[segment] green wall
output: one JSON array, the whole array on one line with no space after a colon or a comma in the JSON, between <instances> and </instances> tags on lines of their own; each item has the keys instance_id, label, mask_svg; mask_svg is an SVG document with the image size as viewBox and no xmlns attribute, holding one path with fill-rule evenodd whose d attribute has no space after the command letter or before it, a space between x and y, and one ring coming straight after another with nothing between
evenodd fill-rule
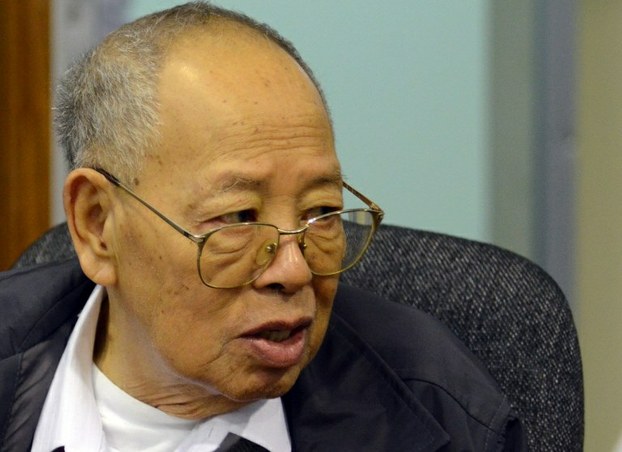
<instances>
[{"instance_id":1,"label":"green wall","mask_svg":"<svg viewBox=\"0 0 622 452\"><path fill-rule=\"evenodd\" d=\"M488 0L440 1L393 0L389 2L350 0L323 0L303 1L281 0L221 0L218 4L241 11L271 25L294 43L313 69L322 84L331 107L336 131L338 151L348 180L381 205L387 211L386 222L439 231L481 240L491 240L491 167L489 163ZM173 1L134 0L129 2L128 19L177 3Z\"/></svg>"}]
</instances>

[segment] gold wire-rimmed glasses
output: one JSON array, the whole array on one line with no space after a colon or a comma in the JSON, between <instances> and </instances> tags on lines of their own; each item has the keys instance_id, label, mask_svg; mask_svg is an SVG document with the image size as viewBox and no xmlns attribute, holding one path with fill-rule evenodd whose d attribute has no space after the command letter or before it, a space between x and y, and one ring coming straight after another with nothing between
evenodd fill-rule
<instances>
[{"instance_id":1,"label":"gold wire-rimmed glasses","mask_svg":"<svg viewBox=\"0 0 622 452\"><path fill-rule=\"evenodd\" d=\"M299 228L291 230L282 229L272 224L257 222L236 223L219 227L200 235L194 234L180 226L143 199L117 178L102 168L93 168L105 177L109 182L123 190L151 211L178 232L198 245L197 268L201 281L208 287L220 289L236 288L253 282L265 271L276 256L281 235L297 235L299 245L312 274L319 276L329 276L338 274L354 266L365 253L383 217L384 213L378 205L343 181L343 187L369 207L334 211L306 220L304 225Z\"/></svg>"}]
</instances>

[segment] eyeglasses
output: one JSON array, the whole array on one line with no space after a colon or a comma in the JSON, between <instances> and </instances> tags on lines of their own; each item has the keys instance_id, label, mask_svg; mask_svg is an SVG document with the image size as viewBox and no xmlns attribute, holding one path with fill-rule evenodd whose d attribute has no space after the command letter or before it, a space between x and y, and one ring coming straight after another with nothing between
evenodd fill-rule
<instances>
[{"instance_id":1,"label":"eyeglasses","mask_svg":"<svg viewBox=\"0 0 622 452\"><path fill-rule=\"evenodd\" d=\"M148 203L117 178L101 168L94 168L112 184L122 189L154 213L183 236L196 243L198 247L197 268L201 281L208 287L223 289L240 287L256 280L269 266L276 256L281 235L296 235L301 250L312 274L320 276L336 275L354 266L365 253L383 217L384 213L378 205L344 182L342 186L366 204L368 208L349 209L331 212L306 220L305 224L298 229L286 230L271 224L256 222L237 223L216 228L204 234L196 235L181 227Z\"/></svg>"}]
</instances>

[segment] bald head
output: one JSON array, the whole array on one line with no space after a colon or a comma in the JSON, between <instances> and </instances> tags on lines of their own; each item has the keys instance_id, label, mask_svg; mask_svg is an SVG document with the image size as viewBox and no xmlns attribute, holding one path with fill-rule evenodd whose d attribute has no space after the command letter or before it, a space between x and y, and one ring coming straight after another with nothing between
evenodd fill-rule
<instances>
[{"instance_id":1,"label":"bald head","mask_svg":"<svg viewBox=\"0 0 622 452\"><path fill-rule=\"evenodd\" d=\"M179 51L185 47L175 44L193 36L212 37L204 42L226 47L232 50L250 43L265 41L278 48L302 70L314 85L325 110L326 106L321 90L311 71L291 44L268 26L257 22L246 16L201 2L193 2L146 16L124 26L109 35L103 42L70 68L61 83L57 97L56 114L56 127L70 167L105 167L128 179L140 170L144 158L158 141L159 108L160 102L158 85L164 63L170 53ZM214 66L218 65L218 54L212 54L209 47L201 48L202 58L214 58Z\"/></svg>"}]
</instances>

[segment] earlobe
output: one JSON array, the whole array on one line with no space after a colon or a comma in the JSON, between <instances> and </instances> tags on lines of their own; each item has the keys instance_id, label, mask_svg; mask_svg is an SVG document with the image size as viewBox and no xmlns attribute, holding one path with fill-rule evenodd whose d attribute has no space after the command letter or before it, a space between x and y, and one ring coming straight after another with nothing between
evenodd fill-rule
<instances>
[{"instance_id":1,"label":"earlobe","mask_svg":"<svg viewBox=\"0 0 622 452\"><path fill-rule=\"evenodd\" d=\"M110 286L116 283L116 265L114 249L113 236L111 232L112 220L110 193L111 188L103 176L92 169L81 168L71 172L66 178L63 195L64 205L70 232L83 271L92 281L105 286Z\"/></svg>"}]
</instances>

